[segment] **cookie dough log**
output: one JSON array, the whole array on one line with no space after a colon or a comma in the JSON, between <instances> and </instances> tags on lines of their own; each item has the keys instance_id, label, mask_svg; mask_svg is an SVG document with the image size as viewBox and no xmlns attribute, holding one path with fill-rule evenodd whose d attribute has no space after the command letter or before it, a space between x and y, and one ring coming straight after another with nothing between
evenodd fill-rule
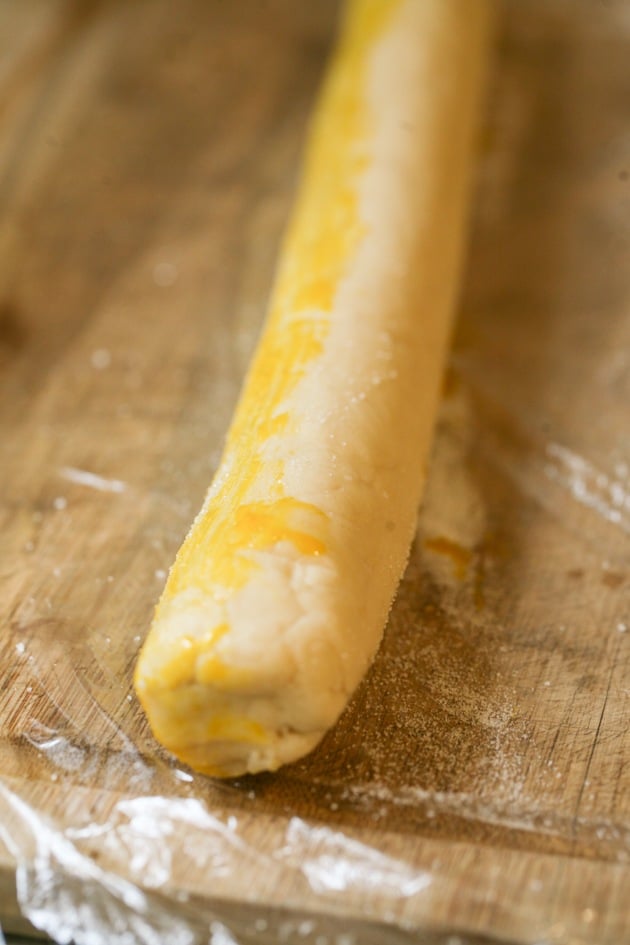
<instances>
[{"instance_id":1,"label":"cookie dough log","mask_svg":"<svg viewBox=\"0 0 630 945\"><path fill-rule=\"evenodd\" d=\"M376 653L415 530L460 272L475 134L490 31L490 12L487 0L350 0L312 124L300 189L283 245L266 324L241 395L219 467L204 504L176 558L136 667L135 687L157 740L190 767L220 778L276 768L309 752L338 718Z\"/></svg>"}]
</instances>

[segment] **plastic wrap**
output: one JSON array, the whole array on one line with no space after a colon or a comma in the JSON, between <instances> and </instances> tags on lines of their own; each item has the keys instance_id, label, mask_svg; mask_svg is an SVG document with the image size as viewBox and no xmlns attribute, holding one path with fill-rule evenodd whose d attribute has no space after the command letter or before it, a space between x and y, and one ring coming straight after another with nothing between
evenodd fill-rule
<instances>
[{"instance_id":1,"label":"plastic wrap","mask_svg":"<svg viewBox=\"0 0 630 945\"><path fill-rule=\"evenodd\" d=\"M493 940L542 945L617 945L628 938L627 890L630 877L628 693L630 478L629 160L627 131L629 19L624 3L506 1L483 140L470 258L425 503L412 553L378 658L343 718L312 756L275 774L215 783L176 764L154 743L132 695L131 674L137 647L177 546L209 479L261 312L249 304L249 283L237 297L235 322L210 322L210 350L193 383L190 370L202 341L194 319L174 338L171 284L184 301L208 290L189 280L200 256L194 245L138 263L137 272L153 271L152 324L136 324L116 314L147 288L134 271L50 380L2 464L8 518L4 600L11 604L3 646L0 800L0 915L7 930L33 926L60 942L237 945L289 942L344 945L409 942L461 945ZM179 378L175 407L154 388L160 370ZM21 476L28 446L37 441L37 474ZM238 369L222 374L215 352L230 351ZM291 19L289 5L277 4L277 16ZM203 62L203 41L188 52ZM148 28L149 46L165 23ZM245 252L245 272L256 269Z\"/></svg>"}]
</instances>

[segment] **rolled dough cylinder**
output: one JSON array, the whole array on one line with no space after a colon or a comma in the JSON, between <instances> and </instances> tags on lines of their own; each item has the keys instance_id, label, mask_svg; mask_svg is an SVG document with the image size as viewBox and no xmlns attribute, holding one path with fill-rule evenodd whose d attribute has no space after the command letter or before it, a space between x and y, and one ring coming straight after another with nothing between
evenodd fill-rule
<instances>
[{"instance_id":1,"label":"rolled dough cylinder","mask_svg":"<svg viewBox=\"0 0 630 945\"><path fill-rule=\"evenodd\" d=\"M175 561L136 667L135 688L157 739L195 769L220 777L276 768L309 752L338 718L376 653L415 530L461 268L475 134L490 31L488 0L351 0L311 129L301 186L281 253L267 321L234 418L219 467L204 504Z\"/></svg>"}]
</instances>

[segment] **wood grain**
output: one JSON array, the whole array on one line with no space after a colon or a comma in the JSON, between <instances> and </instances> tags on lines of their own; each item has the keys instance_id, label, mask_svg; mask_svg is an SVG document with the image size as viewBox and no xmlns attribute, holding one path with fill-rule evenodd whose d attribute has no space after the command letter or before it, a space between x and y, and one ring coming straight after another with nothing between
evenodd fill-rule
<instances>
[{"instance_id":1,"label":"wood grain","mask_svg":"<svg viewBox=\"0 0 630 945\"><path fill-rule=\"evenodd\" d=\"M601 4L596 18L588 0L505 4L482 147L478 196L460 318L438 431L429 495L382 651L343 720L309 759L272 775L219 784L178 769L154 743L131 693L131 668L167 570L217 463L219 448L263 314L275 256L294 187L306 120L331 40L337 4L294 4L287 0L0 1L0 913L4 927L27 928L14 897L15 856L32 873L42 823L110 876L135 876L128 851L142 839L132 812L157 811L171 862L161 884L144 865L148 899L168 921L186 920L201 938L212 918L221 915L245 940L297 935L300 920L312 923L312 936L354 929L360 941L403 941L420 933L436 944L457 933L465 941L620 943L630 939L629 639L630 636L629 26L623 4ZM346 863L350 850L362 849L364 880L341 890L312 881L297 861ZM235 870L212 867L217 838L204 817L237 818L237 834L250 856ZM412 893L370 886L364 848L338 845L339 833L396 862ZM71 902L97 901L87 877L51 856ZM38 813L34 833L15 806L16 798ZM161 837L144 847L160 863Z\"/></svg>"}]
</instances>

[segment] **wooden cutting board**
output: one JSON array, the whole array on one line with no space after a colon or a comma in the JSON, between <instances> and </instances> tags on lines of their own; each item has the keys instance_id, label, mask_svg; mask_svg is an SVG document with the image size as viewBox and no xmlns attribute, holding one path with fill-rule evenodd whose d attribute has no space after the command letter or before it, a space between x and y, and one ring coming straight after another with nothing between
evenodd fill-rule
<instances>
[{"instance_id":1,"label":"wooden cutting board","mask_svg":"<svg viewBox=\"0 0 630 945\"><path fill-rule=\"evenodd\" d=\"M341 722L311 757L277 774L218 784L175 765L153 742L130 689L133 662L170 563L209 483L264 309L280 235L293 193L305 125L334 31L336 3L244 0L0 0L0 647L0 913L4 929L38 929L84 941L87 928L113 942L115 926L166 941L269 942L402 942L621 943L630 941L630 769L629 732L630 547L630 153L628 146L630 23L627 4L574 0L505 2L480 156L479 182L468 266L426 501L416 541L379 658Z\"/></svg>"}]
</instances>

